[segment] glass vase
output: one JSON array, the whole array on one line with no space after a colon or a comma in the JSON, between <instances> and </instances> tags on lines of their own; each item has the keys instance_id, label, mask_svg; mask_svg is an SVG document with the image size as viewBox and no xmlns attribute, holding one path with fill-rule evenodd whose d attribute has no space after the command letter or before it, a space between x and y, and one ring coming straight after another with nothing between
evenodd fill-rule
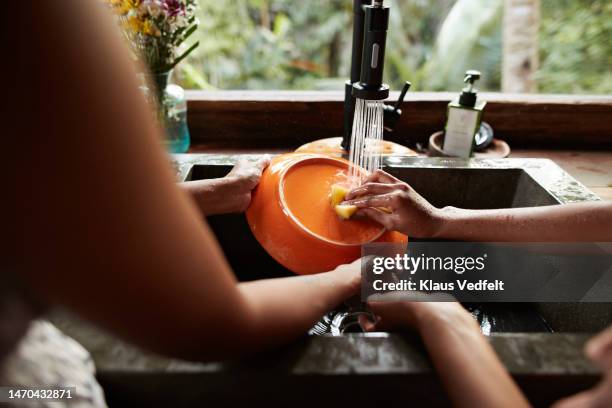
<instances>
[{"instance_id":1,"label":"glass vase","mask_svg":"<svg viewBox=\"0 0 612 408\"><path fill-rule=\"evenodd\" d=\"M155 88L155 94L158 111L158 119L165 132L165 138L164 142L169 153L184 153L188 151L190 144L190 135L187 123L187 105L183 88L175 84L168 83L172 72L171 70L167 72L153 73L151 80L152 84Z\"/></svg>"}]
</instances>

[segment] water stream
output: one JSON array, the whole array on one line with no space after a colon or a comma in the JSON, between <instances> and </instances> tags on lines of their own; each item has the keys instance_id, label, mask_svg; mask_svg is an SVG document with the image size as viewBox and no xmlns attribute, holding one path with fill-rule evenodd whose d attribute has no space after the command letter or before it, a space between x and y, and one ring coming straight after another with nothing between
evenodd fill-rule
<instances>
[{"instance_id":1,"label":"water stream","mask_svg":"<svg viewBox=\"0 0 612 408\"><path fill-rule=\"evenodd\" d=\"M365 100L357 98L354 117L349 154L349 161L355 165L350 168L349 173L349 183L351 187L355 187L361 184L363 175L361 169L365 169L368 174L381 167L382 161L383 119L383 109L384 105L383 101L375 100Z\"/></svg>"}]
</instances>

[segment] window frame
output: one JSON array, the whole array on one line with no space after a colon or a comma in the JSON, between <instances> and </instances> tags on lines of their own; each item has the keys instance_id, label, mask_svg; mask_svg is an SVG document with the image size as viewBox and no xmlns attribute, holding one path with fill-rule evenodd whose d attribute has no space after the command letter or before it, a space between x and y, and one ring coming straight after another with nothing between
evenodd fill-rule
<instances>
[{"instance_id":1,"label":"window frame","mask_svg":"<svg viewBox=\"0 0 612 408\"><path fill-rule=\"evenodd\" d=\"M207 91L187 90L186 95L188 103L188 117L193 145L205 144L226 147L255 148L294 148L314 140L342 135L344 93L340 91L257 91L245 90L223 91ZM558 148L562 147L599 148L612 148L612 95L565 95L482 93L478 96L488 102L482 118L493 127L496 137L506 140L512 147L535 147ZM413 92L408 94L402 108L404 112L394 134L387 139L404 144L409 140L425 143L431 134L443 128L445 122L447 103L458 94L445 92ZM387 101L395 101L400 93L393 91Z\"/></svg>"}]
</instances>

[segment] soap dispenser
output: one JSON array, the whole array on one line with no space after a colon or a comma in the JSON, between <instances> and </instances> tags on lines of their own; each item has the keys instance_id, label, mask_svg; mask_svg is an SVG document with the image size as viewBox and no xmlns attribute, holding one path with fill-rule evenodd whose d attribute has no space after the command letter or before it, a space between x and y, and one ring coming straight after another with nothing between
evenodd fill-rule
<instances>
[{"instance_id":1,"label":"soap dispenser","mask_svg":"<svg viewBox=\"0 0 612 408\"><path fill-rule=\"evenodd\" d=\"M487 101L478 100L477 95L477 91L474 87L474 82L481 78L481 72L473 70L468 70L465 75L464 82L468 84L463 90L459 98L450 102L448 106L447 117L444 140L442 148L445 155L466 158L472 157L475 141L475 136L480 126L482 113Z\"/></svg>"}]
</instances>

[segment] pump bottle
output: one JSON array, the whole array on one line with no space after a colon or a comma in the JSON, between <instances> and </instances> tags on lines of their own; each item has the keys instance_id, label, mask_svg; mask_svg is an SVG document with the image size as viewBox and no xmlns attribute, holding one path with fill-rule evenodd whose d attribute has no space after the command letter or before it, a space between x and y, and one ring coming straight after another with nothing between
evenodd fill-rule
<instances>
[{"instance_id":1,"label":"pump bottle","mask_svg":"<svg viewBox=\"0 0 612 408\"><path fill-rule=\"evenodd\" d=\"M463 81L468 84L462 91L459 97L449 103L447 113L447 120L445 128L445 135L442 149L445 155L466 158L471 157L474 149L475 141L475 136L480 126L482 113L487 101L478 100L477 91L474 87L474 83L481 77L480 71L468 70Z\"/></svg>"}]
</instances>

